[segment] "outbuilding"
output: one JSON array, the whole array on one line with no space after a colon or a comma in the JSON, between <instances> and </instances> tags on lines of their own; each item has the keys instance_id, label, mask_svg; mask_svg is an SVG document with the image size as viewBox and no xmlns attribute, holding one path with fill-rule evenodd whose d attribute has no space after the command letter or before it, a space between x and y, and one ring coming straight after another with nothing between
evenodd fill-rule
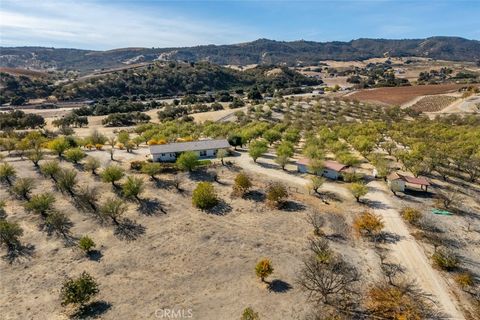
<instances>
[{"instance_id":1,"label":"outbuilding","mask_svg":"<svg viewBox=\"0 0 480 320\"><path fill-rule=\"evenodd\" d=\"M322 167L318 173L311 172L309 159L305 158L301 158L296 162L297 166L297 171L303 173L310 173L320 175L333 180L337 180L341 177L343 172L349 167L345 165L335 161L329 160L324 161Z\"/></svg>"},{"instance_id":2,"label":"outbuilding","mask_svg":"<svg viewBox=\"0 0 480 320\"><path fill-rule=\"evenodd\" d=\"M185 142L179 142L166 144L152 145L151 144L150 149L151 157L154 162L171 162L175 161L180 154L189 151L196 152L200 158L214 158L217 154L218 150L222 149L226 150L230 148L230 145L226 139L217 139L215 140L201 140Z\"/></svg>"},{"instance_id":3,"label":"outbuilding","mask_svg":"<svg viewBox=\"0 0 480 320\"><path fill-rule=\"evenodd\" d=\"M390 188L393 192L398 192L396 191L404 192L406 187L410 185L420 186L420 189L424 191L428 191L428 186L430 186L429 182L426 178L420 177L414 177L402 174L397 172L393 172L387 176L387 183Z\"/></svg>"}]
</instances>

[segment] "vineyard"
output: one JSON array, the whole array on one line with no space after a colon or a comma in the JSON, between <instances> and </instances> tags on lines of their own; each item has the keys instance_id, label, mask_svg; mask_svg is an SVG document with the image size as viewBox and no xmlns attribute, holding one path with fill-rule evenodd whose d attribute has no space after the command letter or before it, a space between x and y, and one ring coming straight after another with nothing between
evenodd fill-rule
<instances>
[{"instance_id":1,"label":"vineyard","mask_svg":"<svg viewBox=\"0 0 480 320\"><path fill-rule=\"evenodd\" d=\"M436 112L442 110L458 99L452 96L429 96L420 99L419 101L414 104L411 108L412 109L419 112Z\"/></svg>"}]
</instances>

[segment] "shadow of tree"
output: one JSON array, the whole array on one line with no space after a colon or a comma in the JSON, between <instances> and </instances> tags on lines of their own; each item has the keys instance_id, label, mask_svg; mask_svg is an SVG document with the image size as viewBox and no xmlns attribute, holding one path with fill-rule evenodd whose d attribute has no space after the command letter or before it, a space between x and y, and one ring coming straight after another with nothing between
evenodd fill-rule
<instances>
[{"instance_id":1,"label":"shadow of tree","mask_svg":"<svg viewBox=\"0 0 480 320\"><path fill-rule=\"evenodd\" d=\"M375 237L372 238L372 241L383 243L393 244L401 240L403 238L402 237L394 233L389 232L385 231L381 231L380 234Z\"/></svg>"},{"instance_id":2,"label":"shadow of tree","mask_svg":"<svg viewBox=\"0 0 480 320\"><path fill-rule=\"evenodd\" d=\"M217 215L221 215L221 216L225 215L230 212L231 212L232 208L230 204L227 203L223 200L219 200L219 202L217 205L212 208L208 210L206 210L207 213Z\"/></svg>"},{"instance_id":3,"label":"shadow of tree","mask_svg":"<svg viewBox=\"0 0 480 320\"><path fill-rule=\"evenodd\" d=\"M255 202L264 202L266 198L265 192L264 194L263 192L256 190L252 190L244 194L244 199L249 200L251 200Z\"/></svg>"},{"instance_id":4,"label":"shadow of tree","mask_svg":"<svg viewBox=\"0 0 480 320\"><path fill-rule=\"evenodd\" d=\"M289 212L293 212L304 211L306 208L306 206L301 203L294 201L288 200L282 203L281 210Z\"/></svg>"},{"instance_id":5,"label":"shadow of tree","mask_svg":"<svg viewBox=\"0 0 480 320\"><path fill-rule=\"evenodd\" d=\"M271 281L268 286L269 291L272 291L276 293L283 293L288 291L293 288L292 287L290 284L284 281L278 279L274 279L276 280Z\"/></svg>"},{"instance_id":6,"label":"shadow of tree","mask_svg":"<svg viewBox=\"0 0 480 320\"><path fill-rule=\"evenodd\" d=\"M115 228L114 235L121 240L132 241L136 240L137 239L144 234L146 229L143 225L139 224L134 221L127 218L124 218Z\"/></svg>"},{"instance_id":7,"label":"shadow of tree","mask_svg":"<svg viewBox=\"0 0 480 320\"><path fill-rule=\"evenodd\" d=\"M155 215L160 213L164 214L168 214L167 213L163 207L162 203L159 200L155 199L142 199L142 200L139 205L139 210L141 214L152 216L150 215Z\"/></svg>"},{"instance_id":8,"label":"shadow of tree","mask_svg":"<svg viewBox=\"0 0 480 320\"><path fill-rule=\"evenodd\" d=\"M30 244L25 245L19 244L18 243L15 247L9 248L9 249L6 255L2 257L3 259L11 264L14 262L19 262L29 260L33 255L35 250L35 246Z\"/></svg>"},{"instance_id":9,"label":"shadow of tree","mask_svg":"<svg viewBox=\"0 0 480 320\"><path fill-rule=\"evenodd\" d=\"M71 318L76 319L94 319L98 318L108 311L111 307L111 304L105 301L96 301L87 305L72 316Z\"/></svg>"},{"instance_id":10,"label":"shadow of tree","mask_svg":"<svg viewBox=\"0 0 480 320\"><path fill-rule=\"evenodd\" d=\"M361 199L361 203L371 208L378 209L387 209L391 208L390 206L382 202L377 200L365 199Z\"/></svg>"},{"instance_id":11,"label":"shadow of tree","mask_svg":"<svg viewBox=\"0 0 480 320\"><path fill-rule=\"evenodd\" d=\"M103 255L99 250L91 250L87 255L89 259L89 260L98 262L102 259Z\"/></svg>"}]
</instances>

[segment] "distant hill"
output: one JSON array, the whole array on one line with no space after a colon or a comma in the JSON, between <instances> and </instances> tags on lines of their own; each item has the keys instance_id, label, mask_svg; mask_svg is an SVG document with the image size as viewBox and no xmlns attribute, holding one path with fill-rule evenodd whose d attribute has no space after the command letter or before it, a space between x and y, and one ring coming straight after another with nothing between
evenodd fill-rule
<instances>
[{"instance_id":1,"label":"distant hill","mask_svg":"<svg viewBox=\"0 0 480 320\"><path fill-rule=\"evenodd\" d=\"M0 47L0 67L69 70L77 70L83 72L157 60L208 61L217 64L224 64L244 65L251 64L279 64L294 65L300 63L309 64L316 63L320 60L337 60L341 61L358 60L387 56L396 57L403 57L412 56L455 61L480 61L480 41L454 37L432 37L425 39L389 40L385 39L360 39L347 42L326 42L300 41L285 42L261 39L252 42L230 45L210 45L180 48L127 48L104 51L98 51L74 49L61 49L38 47Z\"/></svg>"}]
</instances>

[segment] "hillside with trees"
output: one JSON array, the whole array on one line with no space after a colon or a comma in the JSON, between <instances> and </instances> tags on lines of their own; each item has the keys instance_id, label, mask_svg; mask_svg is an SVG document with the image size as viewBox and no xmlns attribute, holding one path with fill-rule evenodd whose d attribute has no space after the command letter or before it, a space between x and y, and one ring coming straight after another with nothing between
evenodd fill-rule
<instances>
[{"instance_id":1,"label":"hillside with trees","mask_svg":"<svg viewBox=\"0 0 480 320\"><path fill-rule=\"evenodd\" d=\"M186 61L194 62L199 61L207 61L218 64L234 64L238 65L257 64L281 64L294 65L300 62L307 64L318 63L319 60L338 60L342 61L363 60L387 55L393 57L402 57L413 56L456 61L480 61L480 41L454 37L433 37L425 39L405 39L399 40L377 39L359 39L346 42L334 41L330 42L298 41L287 42L262 39L245 43L230 45L209 45L180 48L128 48L104 51L37 47L1 47L0 62L0 67L29 68L35 68L39 69L54 68L58 70L77 70L83 72L99 69L123 66L129 59L134 59L144 62L151 62L155 60Z\"/></svg>"}]
</instances>

